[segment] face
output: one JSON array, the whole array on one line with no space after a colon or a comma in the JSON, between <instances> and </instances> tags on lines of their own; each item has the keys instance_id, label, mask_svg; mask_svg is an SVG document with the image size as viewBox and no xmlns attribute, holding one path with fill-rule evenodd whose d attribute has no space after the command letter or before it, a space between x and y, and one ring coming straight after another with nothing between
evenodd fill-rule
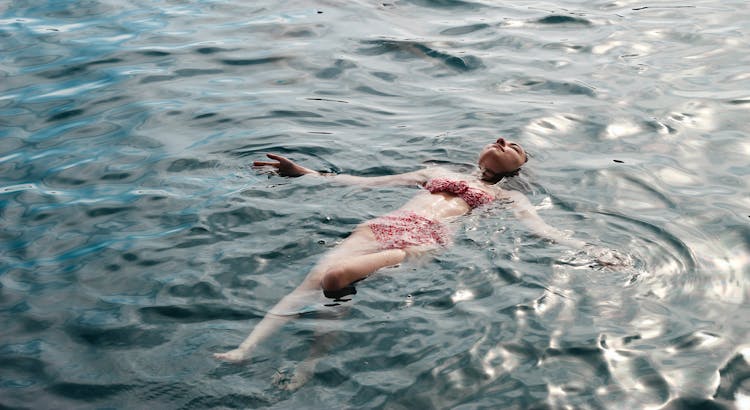
<instances>
[{"instance_id":1,"label":"face","mask_svg":"<svg viewBox=\"0 0 750 410\"><path fill-rule=\"evenodd\" d=\"M479 156L478 164L483 171L483 178L491 179L494 175L508 173L517 170L528 160L525 152L521 146L513 142L508 142L503 138L499 138L495 143L485 146Z\"/></svg>"}]
</instances>

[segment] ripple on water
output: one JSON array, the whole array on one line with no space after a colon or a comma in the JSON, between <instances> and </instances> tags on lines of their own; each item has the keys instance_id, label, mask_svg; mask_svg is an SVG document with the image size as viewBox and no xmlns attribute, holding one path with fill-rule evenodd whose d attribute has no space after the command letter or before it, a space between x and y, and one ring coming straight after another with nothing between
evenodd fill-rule
<instances>
[{"instance_id":1,"label":"ripple on water","mask_svg":"<svg viewBox=\"0 0 750 410\"><path fill-rule=\"evenodd\" d=\"M0 394L6 407L165 407L169 408L258 407L474 408L478 407L681 408L742 407L749 397L746 337L748 229L746 89L744 3L705 1L690 7L649 5L532 3L521 6L450 0L415 0L383 3L352 2L314 9L303 4L179 3L158 6L107 2L12 3L0 18L3 58L0 70L0 328ZM362 190L310 178L287 179L256 174L248 163L268 151L287 155L311 168L371 176L411 170L426 160L456 167L475 163L475 149L493 134L512 135L533 152L533 158L513 187L525 190L547 223L587 241L624 253L632 265L618 270L596 265L591 255L531 236L506 207L472 214L459 229L454 248L384 271L357 285L358 293L332 303L320 296L243 365L215 363L209 354L238 344L276 301L296 286L314 263L364 219L392 210L416 191L412 187ZM312 369L312 379L296 393L279 390L310 349L327 344L329 349Z\"/></svg>"},{"instance_id":2,"label":"ripple on water","mask_svg":"<svg viewBox=\"0 0 750 410\"><path fill-rule=\"evenodd\" d=\"M181 306L154 306L139 308L139 314L142 322L157 325L166 325L178 322L183 323L207 322L213 320L229 320L244 321L252 319L262 319L262 313L228 307L225 303L215 304L202 303L204 304L193 304Z\"/></svg>"},{"instance_id":3,"label":"ripple on water","mask_svg":"<svg viewBox=\"0 0 750 410\"><path fill-rule=\"evenodd\" d=\"M444 35L455 36L460 36L472 33L489 28L490 28L490 25L483 23L473 24L464 26L456 27L452 27L441 31L440 34Z\"/></svg>"},{"instance_id":4,"label":"ripple on water","mask_svg":"<svg viewBox=\"0 0 750 410\"><path fill-rule=\"evenodd\" d=\"M591 21L585 18L566 15L549 15L534 21L539 24L550 25L571 25L588 26L593 25Z\"/></svg>"},{"instance_id":5,"label":"ripple on water","mask_svg":"<svg viewBox=\"0 0 750 410\"><path fill-rule=\"evenodd\" d=\"M418 58L438 61L443 66L458 71L470 71L478 69L483 66L481 59L472 55L465 55L457 56L442 52L428 45L419 42L381 39L382 40L371 40L361 42L368 47L358 49L359 54L367 56L377 56L381 55L392 54L394 59L399 60Z\"/></svg>"},{"instance_id":6,"label":"ripple on water","mask_svg":"<svg viewBox=\"0 0 750 410\"><path fill-rule=\"evenodd\" d=\"M169 340L162 329L144 329L141 324L111 328L103 328L99 326L91 327L71 324L65 327L65 331L69 337L83 344L99 349L108 350L113 350L151 348L164 344Z\"/></svg>"}]
</instances>

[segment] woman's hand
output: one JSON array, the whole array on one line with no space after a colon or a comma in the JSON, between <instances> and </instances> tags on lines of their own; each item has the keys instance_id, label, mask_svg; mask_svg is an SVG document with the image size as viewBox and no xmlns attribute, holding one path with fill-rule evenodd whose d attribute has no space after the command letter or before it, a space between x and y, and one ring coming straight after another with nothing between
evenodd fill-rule
<instances>
[{"instance_id":1,"label":"woman's hand","mask_svg":"<svg viewBox=\"0 0 750 410\"><path fill-rule=\"evenodd\" d=\"M582 249L586 254L594 260L596 264L602 267L612 267L612 268L629 266L632 265L632 258L615 250L590 244L588 244Z\"/></svg>"},{"instance_id":2,"label":"woman's hand","mask_svg":"<svg viewBox=\"0 0 750 410\"><path fill-rule=\"evenodd\" d=\"M298 165L287 158L279 155L268 153L267 157L276 161L253 161L253 167L264 167L268 166L273 167L278 175L288 177L296 177L308 174L317 174L316 171Z\"/></svg>"},{"instance_id":3,"label":"woman's hand","mask_svg":"<svg viewBox=\"0 0 750 410\"><path fill-rule=\"evenodd\" d=\"M576 268L584 268L586 267L598 270L604 269L619 270L634 268L634 256L612 249L588 243L573 253L568 253L558 261L563 264L572 266Z\"/></svg>"}]
</instances>

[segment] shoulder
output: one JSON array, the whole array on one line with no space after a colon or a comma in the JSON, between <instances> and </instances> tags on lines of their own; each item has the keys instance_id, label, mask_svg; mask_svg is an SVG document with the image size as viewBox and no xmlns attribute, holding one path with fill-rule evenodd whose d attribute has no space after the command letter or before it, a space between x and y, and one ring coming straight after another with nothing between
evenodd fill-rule
<instances>
[{"instance_id":1,"label":"shoulder","mask_svg":"<svg viewBox=\"0 0 750 410\"><path fill-rule=\"evenodd\" d=\"M444 168L437 166L430 166L414 172L415 176L418 176L421 180L421 182L426 182L432 179L439 178L443 178L447 177L452 174L450 171Z\"/></svg>"},{"instance_id":2,"label":"shoulder","mask_svg":"<svg viewBox=\"0 0 750 410\"><path fill-rule=\"evenodd\" d=\"M528 201L527 197L522 193L518 191L510 190L505 190L501 188L496 188L496 195L498 198L502 198L511 200L516 201L521 201L525 200Z\"/></svg>"},{"instance_id":3,"label":"shoulder","mask_svg":"<svg viewBox=\"0 0 750 410\"><path fill-rule=\"evenodd\" d=\"M435 170L434 167L429 167L401 174L394 175L390 177L392 180L397 181L402 184L414 184L423 185L430 180L434 178L438 175L438 171Z\"/></svg>"},{"instance_id":4,"label":"shoulder","mask_svg":"<svg viewBox=\"0 0 750 410\"><path fill-rule=\"evenodd\" d=\"M520 211L524 210L533 209L533 205L526 195L518 191L508 190L499 190L503 193L495 195L499 199L503 198L507 199L511 201L513 207Z\"/></svg>"}]
</instances>

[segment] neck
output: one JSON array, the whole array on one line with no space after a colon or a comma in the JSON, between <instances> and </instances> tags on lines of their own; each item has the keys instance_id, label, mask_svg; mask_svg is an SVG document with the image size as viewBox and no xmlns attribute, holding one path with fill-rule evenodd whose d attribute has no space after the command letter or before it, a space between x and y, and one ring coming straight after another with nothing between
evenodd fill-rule
<instances>
[{"instance_id":1,"label":"neck","mask_svg":"<svg viewBox=\"0 0 750 410\"><path fill-rule=\"evenodd\" d=\"M488 178L484 177L484 173L481 169L477 169L473 174L478 180L484 184L489 185L493 185L500 181L502 178L502 176L498 178Z\"/></svg>"}]
</instances>

